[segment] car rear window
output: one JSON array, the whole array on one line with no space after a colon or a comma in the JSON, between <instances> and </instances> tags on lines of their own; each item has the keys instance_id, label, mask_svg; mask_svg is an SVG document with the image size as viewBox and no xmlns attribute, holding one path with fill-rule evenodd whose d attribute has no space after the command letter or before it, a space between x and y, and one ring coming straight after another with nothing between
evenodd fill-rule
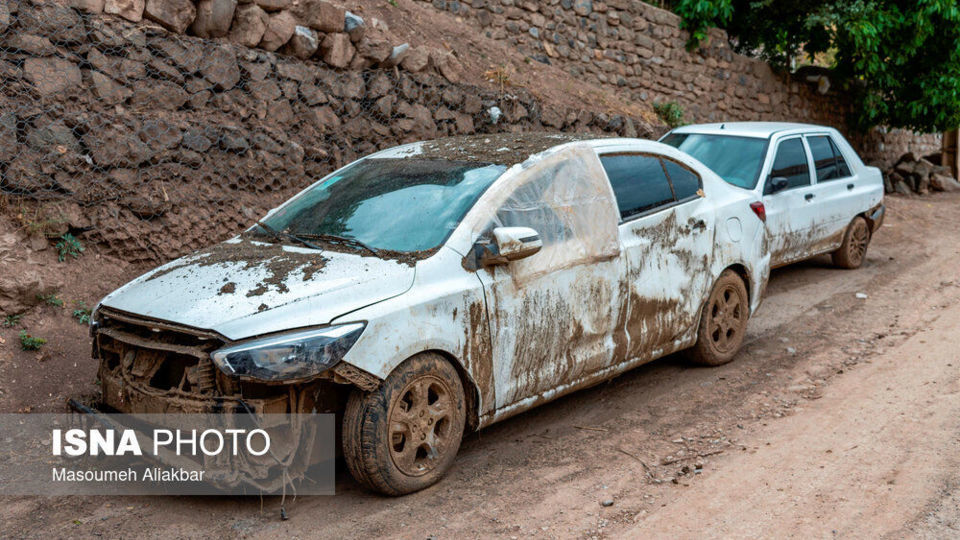
<instances>
[{"instance_id":1,"label":"car rear window","mask_svg":"<svg viewBox=\"0 0 960 540\"><path fill-rule=\"evenodd\" d=\"M850 176L850 171L843 157L830 137L825 136L812 136L807 138L816 169L818 182L840 179L845 177Z\"/></svg>"},{"instance_id":2,"label":"car rear window","mask_svg":"<svg viewBox=\"0 0 960 540\"><path fill-rule=\"evenodd\" d=\"M601 161L613 188L622 220L675 201L673 191L659 158L654 156L634 154L613 154L601 156Z\"/></svg>"}]
</instances>

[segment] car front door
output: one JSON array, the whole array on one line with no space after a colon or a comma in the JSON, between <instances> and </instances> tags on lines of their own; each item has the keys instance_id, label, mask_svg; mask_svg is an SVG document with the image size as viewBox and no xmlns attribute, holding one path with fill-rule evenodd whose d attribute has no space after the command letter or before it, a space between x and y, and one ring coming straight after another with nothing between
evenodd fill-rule
<instances>
[{"instance_id":1,"label":"car front door","mask_svg":"<svg viewBox=\"0 0 960 540\"><path fill-rule=\"evenodd\" d=\"M499 226L524 226L536 230L544 244L541 251L525 259L477 271L486 297L492 345L497 408L502 409L521 401L541 397L552 389L572 384L610 364L613 350L612 334L621 302L621 270L614 197L595 152L588 145L580 145L547 157L525 170L506 187L493 217L484 234Z\"/></svg>"},{"instance_id":2,"label":"car front door","mask_svg":"<svg viewBox=\"0 0 960 540\"><path fill-rule=\"evenodd\" d=\"M601 154L601 160L616 195L621 222L618 228L621 242L621 257L626 278L621 295L625 300L621 305L615 336L617 361L637 360L646 361L682 348L693 334L704 298L712 285L709 273L715 229L715 214L703 195L701 179L694 171L678 162L658 155L609 151Z\"/></svg>"},{"instance_id":3,"label":"car front door","mask_svg":"<svg viewBox=\"0 0 960 540\"><path fill-rule=\"evenodd\" d=\"M809 253L811 243L810 234L818 215L815 188L812 182L810 161L803 138L798 135L782 139L778 142L774 151L772 163L764 181L763 201L766 211L769 248L771 255L771 266L775 267L784 265L803 258ZM776 186L777 182L784 182L786 186Z\"/></svg>"}]
</instances>

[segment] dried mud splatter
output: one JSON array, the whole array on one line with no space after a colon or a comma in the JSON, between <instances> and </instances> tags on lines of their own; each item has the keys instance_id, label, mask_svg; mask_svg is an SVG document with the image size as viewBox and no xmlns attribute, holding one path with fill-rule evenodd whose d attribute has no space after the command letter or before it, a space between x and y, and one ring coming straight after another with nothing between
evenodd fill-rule
<instances>
[{"instance_id":1,"label":"dried mud splatter","mask_svg":"<svg viewBox=\"0 0 960 540\"><path fill-rule=\"evenodd\" d=\"M511 166L524 161L532 155L565 143L604 138L595 134L586 133L582 134L530 133L517 134L507 133L454 137L439 139L422 143L418 157L429 159L439 159L491 163Z\"/></svg>"}]
</instances>

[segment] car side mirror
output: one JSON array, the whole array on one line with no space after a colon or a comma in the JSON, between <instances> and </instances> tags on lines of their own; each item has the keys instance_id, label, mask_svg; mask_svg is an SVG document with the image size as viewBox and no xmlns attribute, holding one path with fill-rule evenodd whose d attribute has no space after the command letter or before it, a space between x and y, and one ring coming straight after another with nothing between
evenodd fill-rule
<instances>
[{"instance_id":1,"label":"car side mirror","mask_svg":"<svg viewBox=\"0 0 960 540\"><path fill-rule=\"evenodd\" d=\"M785 190L789 187L789 180L784 177L773 177L769 179L767 193L772 194Z\"/></svg>"},{"instance_id":2,"label":"car side mirror","mask_svg":"<svg viewBox=\"0 0 960 540\"><path fill-rule=\"evenodd\" d=\"M469 269L474 270L478 268L504 264L528 257L540 251L542 247L542 241L537 231L528 227L497 227L492 230L492 240L479 241L474 245L472 256L465 259L464 266Z\"/></svg>"}]
</instances>

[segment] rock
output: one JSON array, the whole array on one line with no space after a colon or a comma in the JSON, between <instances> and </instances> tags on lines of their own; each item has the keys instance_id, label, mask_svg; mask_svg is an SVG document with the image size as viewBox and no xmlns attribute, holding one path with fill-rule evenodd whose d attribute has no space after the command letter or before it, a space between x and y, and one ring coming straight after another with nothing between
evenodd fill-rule
<instances>
[{"instance_id":1,"label":"rock","mask_svg":"<svg viewBox=\"0 0 960 540\"><path fill-rule=\"evenodd\" d=\"M66 59L50 57L46 58L26 58L23 68L24 76L42 96L48 96L69 90L76 90L82 87L82 78L79 68L72 62Z\"/></svg>"},{"instance_id":2,"label":"rock","mask_svg":"<svg viewBox=\"0 0 960 540\"><path fill-rule=\"evenodd\" d=\"M960 191L960 182L949 176L941 174L933 174L930 179L930 187L937 191L953 192Z\"/></svg>"},{"instance_id":3,"label":"rock","mask_svg":"<svg viewBox=\"0 0 960 540\"><path fill-rule=\"evenodd\" d=\"M906 181L901 180L894 185L895 192L909 197L913 195L913 191L908 185Z\"/></svg>"},{"instance_id":4,"label":"rock","mask_svg":"<svg viewBox=\"0 0 960 540\"><path fill-rule=\"evenodd\" d=\"M339 117L334 112L332 108L328 106L321 106L312 109L313 113L312 119L314 124L321 133L325 133L330 131L335 128L338 128L341 124Z\"/></svg>"},{"instance_id":5,"label":"rock","mask_svg":"<svg viewBox=\"0 0 960 540\"><path fill-rule=\"evenodd\" d=\"M501 118L503 113L500 108L496 106L493 106L488 109L488 118L492 124L497 124Z\"/></svg>"},{"instance_id":6,"label":"rock","mask_svg":"<svg viewBox=\"0 0 960 540\"><path fill-rule=\"evenodd\" d=\"M253 0L257 5L266 11L273 12L287 9L290 7L291 1L289 0Z\"/></svg>"},{"instance_id":7,"label":"rock","mask_svg":"<svg viewBox=\"0 0 960 540\"><path fill-rule=\"evenodd\" d=\"M58 282L51 282L49 277L44 276L39 265L28 265L30 266L15 273L3 272L0 276L0 315L5 316L20 314L39 304L43 301L40 297L56 293L62 285ZM18 249L22 250L19 244Z\"/></svg>"},{"instance_id":8,"label":"rock","mask_svg":"<svg viewBox=\"0 0 960 540\"><path fill-rule=\"evenodd\" d=\"M179 128L175 125L165 120L160 119L158 120L149 120L145 121L138 134L140 139L151 147L155 151L174 148L178 146L182 140L182 135Z\"/></svg>"},{"instance_id":9,"label":"rock","mask_svg":"<svg viewBox=\"0 0 960 540\"><path fill-rule=\"evenodd\" d=\"M335 33L327 35L320 46L321 56L324 62L334 67L340 68L344 68L348 66L354 55L355 49L347 34L343 33Z\"/></svg>"},{"instance_id":10,"label":"rock","mask_svg":"<svg viewBox=\"0 0 960 540\"><path fill-rule=\"evenodd\" d=\"M144 12L144 17L157 23L171 31L178 33L183 33L192 22L197 15L197 10L190 0L146 0Z\"/></svg>"},{"instance_id":11,"label":"rock","mask_svg":"<svg viewBox=\"0 0 960 540\"><path fill-rule=\"evenodd\" d=\"M105 0L104 7L104 12L108 14L114 14L133 22L137 22L141 21L145 7L145 0Z\"/></svg>"},{"instance_id":12,"label":"rock","mask_svg":"<svg viewBox=\"0 0 960 540\"><path fill-rule=\"evenodd\" d=\"M26 137L26 142L29 147L42 152L46 152L59 151L63 149L71 150L76 152L80 150L79 143L74 135L73 131L61 121L56 121L44 125L40 125L31 130ZM35 124L40 123L35 120Z\"/></svg>"},{"instance_id":13,"label":"rock","mask_svg":"<svg viewBox=\"0 0 960 540\"><path fill-rule=\"evenodd\" d=\"M171 111L179 109L189 99L189 95L180 85L167 81L150 79L136 82L131 101L131 105L142 110L155 109Z\"/></svg>"},{"instance_id":14,"label":"rock","mask_svg":"<svg viewBox=\"0 0 960 540\"><path fill-rule=\"evenodd\" d=\"M231 41L249 47L256 47L261 41L263 37L269 21L269 15L256 4L244 4L239 7L236 12L234 21L227 38Z\"/></svg>"},{"instance_id":15,"label":"rock","mask_svg":"<svg viewBox=\"0 0 960 540\"><path fill-rule=\"evenodd\" d=\"M345 31L346 21L346 10L338 6L324 0L302 0L297 10L297 14L302 22L306 25L314 29L324 33L340 33Z\"/></svg>"},{"instance_id":16,"label":"rock","mask_svg":"<svg viewBox=\"0 0 960 540\"><path fill-rule=\"evenodd\" d=\"M904 154L899 158L898 163L909 162L914 162L918 161L918 156L913 152L911 151Z\"/></svg>"},{"instance_id":17,"label":"rock","mask_svg":"<svg viewBox=\"0 0 960 540\"><path fill-rule=\"evenodd\" d=\"M355 43L359 42L364 36L366 29L363 18L348 11L345 11L345 18L344 31L350 35L351 40Z\"/></svg>"},{"instance_id":18,"label":"rock","mask_svg":"<svg viewBox=\"0 0 960 540\"><path fill-rule=\"evenodd\" d=\"M604 507L610 507L614 505L614 501L612 499L602 500L601 505Z\"/></svg>"},{"instance_id":19,"label":"rock","mask_svg":"<svg viewBox=\"0 0 960 540\"><path fill-rule=\"evenodd\" d=\"M204 153L212 146L213 142L208 138L199 130L192 129L187 131L183 134L181 143L183 147L200 153Z\"/></svg>"},{"instance_id":20,"label":"rock","mask_svg":"<svg viewBox=\"0 0 960 540\"><path fill-rule=\"evenodd\" d=\"M441 74L445 78L450 82L455 84L460 82L463 75L463 71L461 65L451 53L447 53L439 50L436 50L430 53L430 62Z\"/></svg>"},{"instance_id":21,"label":"rock","mask_svg":"<svg viewBox=\"0 0 960 540\"><path fill-rule=\"evenodd\" d=\"M380 63L382 67L393 67L399 65L405 58L409 50L409 44L403 43L392 48L390 54L386 60Z\"/></svg>"},{"instance_id":22,"label":"rock","mask_svg":"<svg viewBox=\"0 0 960 540\"><path fill-rule=\"evenodd\" d=\"M55 46L48 38L31 34L21 33L14 33L6 38L3 43L5 49L14 49L20 52L33 56L52 56L56 51Z\"/></svg>"},{"instance_id":23,"label":"rock","mask_svg":"<svg viewBox=\"0 0 960 540\"><path fill-rule=\"evenodd\" d=\"M371 61L376 64L382 63L388 59L392 53L393 47L387 39L381 37L367 36L360 40L356 47L358 55Z\"/></svg>"},{"instance_id":24,"label":"rock","mask_svg":"<svg viewBox=\"0 0 960 540\"><path fill-rule=\"evenodd\" d=\"M319 37L316 31L308 27L296 26L292 37L285 47L287 53L301 59L306 59L311 57L319 48Z\"/></svg>"},{"instance_id":25,"label":"rock","mask_svg":"<svg viewBox=\"0 0 960 540\"><path fill-rule=\"evenodd\" d=\"M226 47L218 46L207 52L199 71L204 77L208 81L214 85L216 89L223 91L232 89L240 80L241 75L235 54L232 50Z\"/></svg>"},{"instance_id":26,"label":"rock","mask_svg":"<svg viewBox=\"0 0 960 540\"><path fill-rule=\"evenodd\" d=\"M593 10L593 5L591 0L574 0L573 5L573 9L576 14L585 17L591 14Z\"/></svg>"},{"instance_id":27,"label":"rock","mask_svg":"<svg viewBox=\"0 0 960 540\"><path fill-rule=\"evenodd\" d=\"M89 13L98 14L103 12L105 1L103 0L70 0L70 6ZM0 31L2 31L1 27Z\"/></svg>"},{"instance_id":28,"label":"rock","mask_svg":"<svg viewBox=\"0 0 960 540\"><path fill-rule=\"evenodd\" d=\"M114 105L122 102L129 98L133 93L130 89L115 81L108 76L94 70L90 72L93 85L94 96L105 104L110 105Z\"/></svg>"},{"instance_id":29,"label":"rock","mask_svg":"<svg viewBox=\"0 0 960 540\"><path fill-rule=\"evenodd\" d=\"M867 299L868 297L869 296L865 293L859 292L855 294L855 297L858 299Z\"/></svg>"},{"instance_id":30,"label":"rock","mask_svg":"<svg viewBox=\"0 0 960 540\"><path fill-rule=\"evenodd\" d=\"M288 11L280 11L269 16L269 20L263 37L259 45L262 48L268 51L275 51L288 42L293 36L297 22L293 14Z\"/></svg>"},{"instance_id":31,"label":"rock","mask_svg":"<svg viewBox=\"0 0 960 540\"><path fill-rule=\"evenodd\" d=\"M7 4L7 0L0 0L0 33L5 32L9 26L11 17L9 8Z\"/></svg>"},{"instance_id":32,"label":"rock","mask_svg":"<svg viewBox=\"0 0 960 540\"><path fill-rule=\"evenodd\" d=\"M419 72L426 68L429 63L429 51L422 47L416 47L409 50L408 51L405 57L401 62L401 67L406 70L414 73Z\"/></svg>"},{"instance_id":33,"label":"rock","mask_svg":"<svg viewBox=\"0 0 960 540\"><path fill-rule=\"evenodd\" d=\"M7 162L13 159L17 154L19 150L17 135L17 116L12 112L4 112L0 114L0 161Z\"/></svg>"},{"instance_id":34,"label":"rock","mask_svg":"<svg viewBox=\"0 0 960 540\"><path fill-rule=\"evenodd\" d=\"M29 11L21 10L19 16L20 33L34 34L44 37L57 44L70 44L81 43L87 40L87 31L82 20L76 11L67 6L52 2L47 3L35 2L35 9Z\"/></svg>"},{"instance_id":35,"label":"rock","mask_svg":"<svg viewBox=\"0 0 960 540\"><path fill-rule=\"evenodd\" d=\"M106 125L85 134L82 138L86 147L90 149L90 153L96 164L102 167L136 167L152 158L154 153L149 146L142 142L138 136L122 125Z\"/></svg>"},{"instance_id":36,"label":"rock","mask_svg":"<svg viewBox=\"0 0 960 540\"><path fill-rule=\"evenodd\" d=\"M196 19L191 27L192 33L198 37L213 38L226 36L230 31L237 5L237 0L200 0L197 5Z\"/></svg>"}]
</instances>

